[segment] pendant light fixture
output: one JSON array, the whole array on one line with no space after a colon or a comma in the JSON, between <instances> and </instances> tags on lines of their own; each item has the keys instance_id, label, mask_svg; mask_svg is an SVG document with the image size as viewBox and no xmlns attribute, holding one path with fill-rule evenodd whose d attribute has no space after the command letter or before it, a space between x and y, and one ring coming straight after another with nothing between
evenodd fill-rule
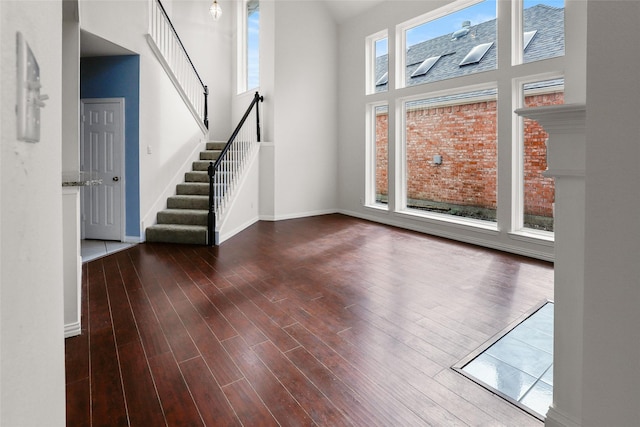
<instances>
[{"instance_id":1,"label":"pendant light fixture","mask_svg":"<svg viewBox=\"0 0 640 427\"><path fill-rule=\"evenodd\" d=\"M214 0L212 4L209 9L209 11L211 15L214 20L218 20L222 14L222 10L220 5L219 5L217 0Z\"/></svg>"}]
</instances>

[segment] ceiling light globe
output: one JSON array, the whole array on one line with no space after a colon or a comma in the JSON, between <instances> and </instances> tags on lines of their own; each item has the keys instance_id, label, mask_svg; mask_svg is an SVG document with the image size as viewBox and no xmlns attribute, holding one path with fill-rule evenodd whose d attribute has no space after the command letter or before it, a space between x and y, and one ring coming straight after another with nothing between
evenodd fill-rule
<instances>
[{"instance_id":1,"label":"ceiling light globe","mask_svg":"<svg viewBox=\"0 0 640 427\"><path fill-rule=\"evenodd\" d=\"M210 6L209 11L211 15L214 20L218 20L222 14L222 10L220 6L217 2L218 1L214 1L212 5Z\"/></svg>"}]
</instances>

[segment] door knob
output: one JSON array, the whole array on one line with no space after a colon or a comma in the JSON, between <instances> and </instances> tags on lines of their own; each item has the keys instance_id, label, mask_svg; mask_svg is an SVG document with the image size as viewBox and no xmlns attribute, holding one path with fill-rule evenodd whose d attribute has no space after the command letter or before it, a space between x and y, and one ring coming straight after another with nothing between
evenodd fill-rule
<instances>
[{"instance_id":1,"label":"door knob","mask_svg":"<svg viewBox=\"0 0 640 427\"><path fill-rule=\"evenodd\" d=\"M119 177L115 176L112 180L115 182L119 181Z\"/></svg>"}]
</instances>

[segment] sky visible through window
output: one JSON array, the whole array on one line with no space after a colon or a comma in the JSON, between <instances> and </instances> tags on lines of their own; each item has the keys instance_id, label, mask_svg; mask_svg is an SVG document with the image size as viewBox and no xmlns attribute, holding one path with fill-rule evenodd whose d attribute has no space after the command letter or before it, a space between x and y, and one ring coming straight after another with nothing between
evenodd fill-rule
<instances>
[{"instance_id":1,"label":"sky visible through window","mask_svg":"<svg viewBox=\"0 0 640 427\"><path fill-rule=\"evenodd\" d=\"M406 31L406 46L409 47L415 44L437 37L447 34L451 34L457 30L461 29L463 21L471 21L471 26L497 18L496 17L496 4L495 0L486 0L482 2L445 16L410 29ZM560 8L564 8L564 0L524 0L524 9L540 4L544 4L550 6ZM386 55L388 52L387 38L382 41L376 42L376 56Z\"/></svg>"},{"instance_id":2,"label":"sky visible through window","mask_svg":"<svg viewBox=\"0 0 640 427\"><path fill-rule=\"evenodd\" d=\"M255 9L250 11L249 12L247 18L247 90L255 89L259 87L259 21L260 13L257 3Z\"/></svg>"}]
</instances>

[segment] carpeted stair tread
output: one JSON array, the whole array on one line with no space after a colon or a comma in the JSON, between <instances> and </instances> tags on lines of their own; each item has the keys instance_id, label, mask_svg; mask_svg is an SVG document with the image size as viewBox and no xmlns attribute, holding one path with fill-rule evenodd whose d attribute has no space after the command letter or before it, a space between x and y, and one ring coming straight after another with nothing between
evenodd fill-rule
<instances>
[{"instance_id":1,"label":"carpeted stair tread","mask_svg":"<svg viewBox=\"0 0 640 427\"><path fill-rule=\"evenodd\" d=\"M176 195L174 196L170 196L167 201L167 207L170 209L201 209L208 210L208 195Z\"/></svg>"},{"instance_id":2,"label":"carpeted stair tread","mask_svg":"<svg viewBox=\"0 0 640 427\"><path fill-rule=\"evenodd\" d=\"M207 226L176 224L157 224L146 228L146 240L149 242L179 243L205 245L207 244Z\"/></svg>"},{"instance_id":3,"label":"carpeted stair tread","mask_svg":"<svg viewBox=\"0 0 640 427\"><path fill-rule=\"evenodd\" d=\"M226 142L219 142L212 141L214 142L207 142L206 145L206 149L209 150L221 150L225 148Z\"/></svg>"},{"instance_id":4,"label":"carpeted stair tread","mask_svg":"<svg viewBox=\"0 0 640 427\"><path fill-rule=\"evenodd\" d=\"M189 183L182 183L177 185L176 190L178 195L209 195L209 183L191 182Z\"/></svg>"},{"instance_id":5,"label":"carpeted stair tread","mask_svg":"<svg viewBox=\"0 0 640 427\"><path fill-rule=\"evenodd\" d=\"M209 180L207 171L191 171L193 172L189 172L185 173L185 182L207 182L207 184Z\"/></svg>"},{"instance_id":6,"label":"carpeted stair tread","mask_svg":"<svg viewBox=\"0 0 640 427\"><path fill-rule=\"evenodd\" d=\"M157 218L158 224L172 224L195 225L207 226L208 210L182 209L166 209L157 213Z\"/></svg>"}]
</instances>

